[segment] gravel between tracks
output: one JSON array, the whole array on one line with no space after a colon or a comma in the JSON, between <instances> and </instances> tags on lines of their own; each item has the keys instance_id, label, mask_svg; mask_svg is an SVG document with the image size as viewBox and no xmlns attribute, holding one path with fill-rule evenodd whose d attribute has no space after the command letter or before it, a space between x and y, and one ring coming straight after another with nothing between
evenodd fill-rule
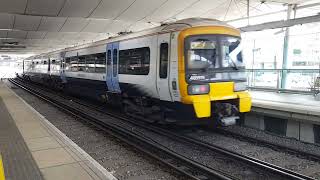
<instances>
[{"instance_id":1,"label":"gravel between tracks","mask_svg":"<svg viewBox=\"0 0 320 180\"><path fill-rule=\"evenodd\" d=\"M269 142L294 149L296 149L303 152L306 152L320 156L320 145L316 144L308 143L297 140L296 139L282 136L278 136L261 130L245 127L235 126L232 126L224 128L225 130L233 132L258 139L264 140Z\"/></svg>"},{"instance_id":2,"label":"gravel between tracks","mask_svg":"<svg viewBox=\"0 0 320 180\"><path fill-rule=\"evenodd\" d=\"M320 179L320 162L317 162L309 160L304 157L298 157L294 155L286 153L280 150L270 148L253 144L253 143L242 140L236 139L232 137L228 137L220 134L214 133L214 130L208 129L201 130L197 129L191 131L185 131L179 132L185 135L207 142L210 144L218 145L218 146L255 158L286 168L317 179ZM236 126L225 128L229 131L236 132L243 135L269 141L270 142L281 145L285 144L278 144L285 142L286 147L294 147L299 150L308 151L310 147L319 151L319 147L316 145L307 144L283 137L276 136L260 131L244 127L239 127Z\"/></svg>"},{"instance_id":3,"label":"gravel between tracks","mask_svg":"<svg viewBox=\"0 0 320 180\"><path fill-rule=\"evenodd\" d=\"M29 104L50 121L54 125L67 136L90 155L117 178L121 180L124 179L137 180L146 179L150 180L159 179L173 180L186 178L180 176L146 156L142 153L138 151L110 135L83 122L77 120L73 117L59 110L53 106L43 101L19 88L12 89Z\"/></svg>"}]
</instances>

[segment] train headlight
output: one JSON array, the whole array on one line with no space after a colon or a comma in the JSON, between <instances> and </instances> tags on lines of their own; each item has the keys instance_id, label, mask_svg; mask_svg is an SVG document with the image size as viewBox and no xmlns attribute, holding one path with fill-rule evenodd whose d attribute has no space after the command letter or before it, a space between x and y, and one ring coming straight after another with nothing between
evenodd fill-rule
<instances>
[{"instance_id":1,"label":"train headlight","mask_svg":"<svg viewBox=\"0 0 320 180\"><path fill-rule=\"evenodd\" d=\"M203 85L189 85L188 88L188 94L191 95L197 95L204 94L208 94L210 90L210 86L207 84Z\"/></svg>"},{"instance_id":2,"label":"train headlight","mask_svg":"<svg viewBox=\"0 0 320 180\"><path fill-rule=\"evenodd\" d=\"M247 82L234 82L234 92L243 91L247 90Z\"/></svg>"}]
</instances>

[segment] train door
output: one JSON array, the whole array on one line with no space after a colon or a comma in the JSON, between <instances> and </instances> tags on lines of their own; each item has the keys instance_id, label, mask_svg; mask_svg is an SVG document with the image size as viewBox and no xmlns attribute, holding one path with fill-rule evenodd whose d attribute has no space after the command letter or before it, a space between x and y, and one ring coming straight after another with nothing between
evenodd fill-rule
<instances>
[{"instance_id":1,"label":"train door","mask_svg":"<svg viewBox=\"0 0 320 180\"><path fill-rule=\"evenodd\" d=\"M108 90L109 92L116 93L120 93L119 79L118 76L118 64L119 46L119 42L114 42L116 43L111 43L107 44L107 52L106 56L107 66L106 71L107 69L106 75L106 79Z\"/></svg>"},{"instance_id":2,"label":"train door","mask_svg":"<svg viewBox=\"0 0 320 180\"><path fill-rule=\"evenodd\" d=\"M169 79L169 75L170 55L169 57L170 51L170 34L160 34L158 37L158 46L157 69L157 89L160 99L161 100L168 101L172 101L171 93L170 92Z\"/></svg>"},{"instance_id":3,"label":"train door","mask_svg":"<svg viewBox=\"0 0 320 180\"><path fill-rule=\"evenodd\" d=\"M121 92L120 89L119 81L118 70L119 54L119 42L115 42L114 44L113 42L112 49L113 49L112 52L112 60L113 66L112 75L112 79L113 87L115 92L119 93Z\"/></svg>"},{"instance_id":4,"label":"train door","mask_svg":"<svg viewBox=\"0 0 320 180\"><path fill-rule=\"evenodd\" d=\"M108 45L107 43L106 59L107 62L106 63L107 66L106 71L107 71L106 74L106 80L108 91L112 92L114 91L113 87L112 78L112 49L113 51L112 46L112 45L110 42Z\"/></svg>"}]
</instances>

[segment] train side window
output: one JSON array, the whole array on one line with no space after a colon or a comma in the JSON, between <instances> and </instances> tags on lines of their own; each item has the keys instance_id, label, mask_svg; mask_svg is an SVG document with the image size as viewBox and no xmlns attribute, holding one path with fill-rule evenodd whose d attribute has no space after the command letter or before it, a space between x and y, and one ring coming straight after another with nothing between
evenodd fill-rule
<instances>
[{"instance_id":1,"label":"train side window","mask_svg":"<svg viewBox=\"0 0 320 180\"><path fill-rule=\"evenodd\" d=\"M119 50L115 49L113 51L113 77L116 77L117 75L117 71L118 61L117 63L118 55L118 51Z\"/></svg>"},{"instance_id":2,"label":"train side window","mask_svg":"<svg viewBox=\"0 0 320 180\"><path fill-rule=\"evenodd\" d=\"M79 56L78 59L78 71L85 71L86 65L86 63L85 56Z\"/></svg>"},{"instance_id":3,"label":"train side window","mask_svg":"<svg viewBox=\"0 0 320 180\"><path fill-rule=\"evenodd\" d=\"M106 53L99 53L94 55L95 57L95 72L98 73L105 73L106 71Z\"/></svg>"},{"instance_id":4,"label":"train side window","mask_svg":"<svg viewBox=\"0 0 320 180\"><path fill-rule=\"evenodd\" d=\"M71 60L70 57L66 57L68 58L65 58L65 62L64 67L66 71L70 71L71 63L70 65Z\"/></svg>"},{"instance_id":5,"label":"train side window","mask_svg":"<svg viewBox=\"0 0 320 180\"><path fill-rule=\"evenodd\" d=\"M76 56L70 58L70 63L69 70L73 72L77 72L78 70L78 57Z\"/></svg>"},{"instance_id":6,"label":"train side window","mask_svg":"<svg viewBox=\"0 0 320 180\"><path fill-rule=\"evenodd\" d=\"M95 56L93 55L86 55L85 57L86 65L86 69L85 67L86 72L93 73L95 72Z\"/></svg>"},{"instance_id":7,"label":"train side window","mask_svg":"<svg viewBox=\"0 0 320 180\"><path fill-rule=\"evenodd\" d=\"M43 64L47 64L47 61L43 61Z\"/></svg>"},{"instance_id":8,"label":"train side window","mask_svg":"<svg viewBox=\"0 0 320 180\"><path fill-rule=\"evenodd\" d=\"M168 68L168 62L169 56L168 58L169 52L168 47L168 43L161 43L160 48L160 59L159 74L160 78L166 79L167 78Z\"/></svg>"},{"instance_id":9,"label":"train side window","mask_svg":"<svg viewBox=\"0 0 320 180\"><path fill-rule=\"evenodd\" d=\"M52 59L50 65L50 70L55 71L60 70L60 60L58 59Z\"/></svg>"},{"instance_id":10,"label":"train side window","mask_svg":"<svg viewBox=\"0 0 320 180\"><path fill-rule=\"evenodd\" d=\"M149 74L150 64L150 48L148 47L144 47L142 48L131 49L125 50L120 50L119 53L119 74L123 74L140 75L147 75Z\"/></svg>"}]
</instances>

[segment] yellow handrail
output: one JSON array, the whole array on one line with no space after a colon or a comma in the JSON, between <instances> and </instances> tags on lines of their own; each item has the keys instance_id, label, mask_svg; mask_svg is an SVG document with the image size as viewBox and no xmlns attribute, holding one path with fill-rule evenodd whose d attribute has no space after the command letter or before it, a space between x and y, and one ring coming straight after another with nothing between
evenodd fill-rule
<instances>
[{"instance_id":1,"label":"yellow handrail","mask_svg":"<svg viewBox=\"0 0 320 180\"><path fill-rule=\"evenodd\" d=\"M0 180L5 180L4 170L2 160L1 154L0 156Z\"/></svg>"}]
</instances>

